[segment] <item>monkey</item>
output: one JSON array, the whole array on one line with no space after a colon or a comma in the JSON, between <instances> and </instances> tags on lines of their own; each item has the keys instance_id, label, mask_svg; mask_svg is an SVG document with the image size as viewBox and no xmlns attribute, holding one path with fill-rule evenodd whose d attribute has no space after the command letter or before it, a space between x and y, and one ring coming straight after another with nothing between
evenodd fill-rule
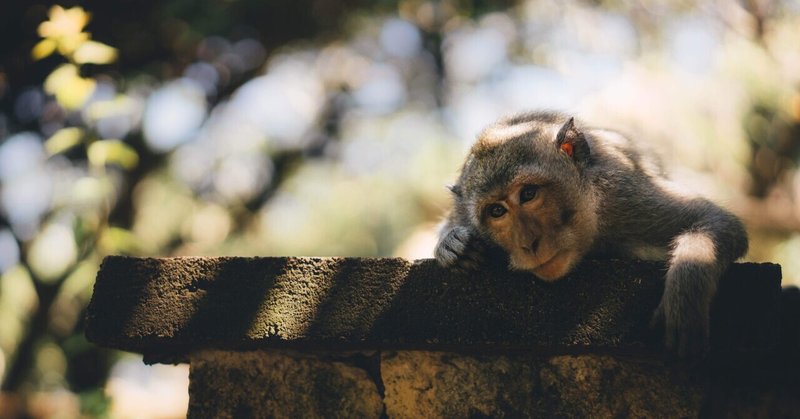
<instances>
[{"instance_id":1,"label":"monkey","mask_svg":"<svg viewBox=\"0 0 800 419\"><path fill-rule=\"evenodd\" d=\"M642 145L615 131L588 127L582 122L559 112L542 110L505 117L485 128L471 147L455 184L451 186L453 207L442 224L433 254L440 265L447 268L474 269L486 260L488 248L499 248L506 256L509 269L529 272L543 281L552 282L563 278L586 256L595 254L665 261L667 267L663 294L651 320L651 326L663 325L665 347L682 358L703 358L709 349L709 311L718 281L728 266L747 252L748 240L745 228L736 216L705 198L686 193L668 178L659 160Z\"/></svg>"}]
</instances>

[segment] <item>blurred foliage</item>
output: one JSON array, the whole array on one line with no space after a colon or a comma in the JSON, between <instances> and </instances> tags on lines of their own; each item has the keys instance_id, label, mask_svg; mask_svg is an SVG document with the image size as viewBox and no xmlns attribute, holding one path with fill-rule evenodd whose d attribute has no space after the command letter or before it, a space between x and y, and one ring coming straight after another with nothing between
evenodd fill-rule
<instances>
[{"instance_id":1,"label":"blurred foliage","mask_svg":"<svg viewBox=\"0 0 800 419\"><path fill-rule=\"evenodd\" d=\"M117 50L100 42L91 40L90 34L83 31L91 16L80 7L65 9L55 4L49 11L49 19L38 26L38 33L43 39L33 47L31 54L34 60L39 60L47 57L55 52L68 59L69 63L60 66L47 76L44 85L44 91L55 96L58 103L66 110L75 110L80 108L89 98L96 86L96 81L91 78L80 77L78 66L82 64L108 64L116 60Z\"/></svg>"},{"instance_id":2,"label":"blurred foliage","mask_svg":"<svg viewBox=\"0 0 800 419\"><path fill-rule=\"evenodd\" d=\"M83 319L98 266L105 255L283 255L428 257L432 250L436 224L450 203L445 185L453 181L464 153L479 128L503 113L551 106L576 113L593 124L625 130L661 152L678 180L721 202L745 219L752 241L749 259L782 263L786 283L800 282L800 173L800 9L794 1L516 1L410 0L377 2L322 0L278 1L266 6L258 0L174 0L145 2L92 0L51 5L11 2L0 17L0 153L0 416L24 413L31 416L163 416L186 389L171 394L149 377L176 380L174 370L142 369L141 363L91 345L83 337Z\"/></svg>"}]
</instances>

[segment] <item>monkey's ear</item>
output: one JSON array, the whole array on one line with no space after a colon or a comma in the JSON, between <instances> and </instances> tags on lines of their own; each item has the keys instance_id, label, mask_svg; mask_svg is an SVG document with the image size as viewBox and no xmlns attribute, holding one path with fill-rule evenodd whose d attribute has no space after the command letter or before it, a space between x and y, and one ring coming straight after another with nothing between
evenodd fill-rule
<instances>
[{"instance_id":1,"label":"monkey's ear","mask_svg":"<svg viewBox=\"0 0 800 419\"><path fill-rule=\"evenodd\" d=\"M574 160L582 161L589 157L590 149L585 137L584 134L575 127L574 118L571 117L561 128L556 137L556 146L559 150Z\"/></svg>"},{"instance_id":2,"label":"monkey's ear","mask_svg":"<svg viewBox=\"0 0 800 419\"><path fill-rule=\"evenodd\" d=\"M462 190L460 186L458 185L450 185L446 187L451 191L454 196L456 196L460 197L462 194Z\"/></svg>"}]
</instances>

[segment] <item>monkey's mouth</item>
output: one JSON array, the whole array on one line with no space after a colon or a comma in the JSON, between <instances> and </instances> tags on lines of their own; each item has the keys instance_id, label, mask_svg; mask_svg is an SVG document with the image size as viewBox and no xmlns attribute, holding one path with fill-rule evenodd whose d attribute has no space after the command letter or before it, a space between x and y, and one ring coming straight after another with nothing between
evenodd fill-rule
<instances>
[{"instance_id":1,"label":"monkey's mouth","mask_svg":"<svg viewBox=\"0 0 800 419\"><path fill-rule=\"evenodd\" d=\"M568 250L559 250L550 257L541 262L532 260L529 255L525 255L526 257L520 258L516 257L512 258L511 264L513 269L527 271L531 272L539 278L546 281L554 281L559 279L567 273L570 267L570 259Z\"/></svg>"}]
</instances>

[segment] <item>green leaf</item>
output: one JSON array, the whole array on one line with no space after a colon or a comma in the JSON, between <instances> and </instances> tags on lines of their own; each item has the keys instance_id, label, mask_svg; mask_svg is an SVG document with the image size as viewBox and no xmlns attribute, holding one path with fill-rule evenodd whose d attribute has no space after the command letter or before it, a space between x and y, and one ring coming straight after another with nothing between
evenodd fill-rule
<instances>
[{"instance_id":1,"label":"green leaf","mask_svg":"<svg viewBox=\"0 0 800 419\"><path fill-rule=\"evenodd\" d=\"M104 251L110 254L137 254L140 250L137 239L131 231L116 227L110 227L105 229L101 235L99 244Z\"/></svg>"}]
</instances>

